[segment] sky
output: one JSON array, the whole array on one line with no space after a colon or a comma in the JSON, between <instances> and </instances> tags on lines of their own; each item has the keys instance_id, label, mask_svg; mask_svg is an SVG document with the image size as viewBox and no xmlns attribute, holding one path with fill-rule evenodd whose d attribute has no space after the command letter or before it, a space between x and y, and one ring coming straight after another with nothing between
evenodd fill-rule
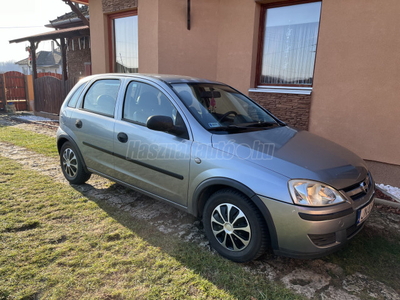
<instances>
[{"instance_id":1,"label":"sky","mask_svg":"<svg viewBox=\"0 0 400 300\"><path fill-rule=\"evenodd\" d=\"M70 7L61 0L1 0L0 19L0 62L9 61L9 60L18 61L28 57L28 52L25 51L25 47L29 46L29 42L13 43L9 45L9 40L11 40L50 31L54 29L44 27L44 25L49 24L49 20L53 20L62 15L71 11ZM51 41L44 41L39 44L39 50L51 50Z\"/></svg>"}]
</instances>

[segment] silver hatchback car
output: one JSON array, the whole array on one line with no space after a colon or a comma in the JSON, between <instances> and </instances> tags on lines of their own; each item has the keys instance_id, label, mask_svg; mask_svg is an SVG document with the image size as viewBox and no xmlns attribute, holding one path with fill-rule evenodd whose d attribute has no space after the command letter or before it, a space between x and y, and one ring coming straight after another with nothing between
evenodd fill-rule
<instances>
[{"instance_id":1,"label":"silver hatchback car","mask_svg":"<svg viewBox=\"0 0 400 300\"><path fill-rule=\"evenodd\" d=\"M67 180L73 184L85 183L95 173L152 197L165 201L202 219L205 231L211 246L223 256L237 262L245 262L256 258L270 248L277 255L304 258L313 258L331 253L345 244L361 230L373 207L374 182L364 161L352 152L330 141L306 131L299 131L289 127L267 110L233 88L222 83L182 76L126 74L104 74L84 78L70 92L61 108L57 142L62 170Z\"/></svg>"}]
</instances>

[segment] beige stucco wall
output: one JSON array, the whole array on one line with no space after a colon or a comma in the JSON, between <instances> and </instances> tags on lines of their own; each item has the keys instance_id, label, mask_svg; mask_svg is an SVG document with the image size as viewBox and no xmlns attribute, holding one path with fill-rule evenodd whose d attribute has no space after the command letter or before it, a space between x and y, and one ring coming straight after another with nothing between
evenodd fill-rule
<instances>
[{"instance_id":1,"label":"beige stucco wall","mask_svg":"<svg viewBox=\"0 0 400 300\"><path fill-rule=\"evenodd\" d=\"M323 0L321 20L313 87L309 130L330 139L351 149L365 159L373 160L400 165L400 155L397 154L400 147L400 108L397 87L400 81L399 52L400 41L397 37L400 26L400 0L371 0L367 2L360 0ZM213 0L191 1L191 31L186 28L186 1L176 0L138 0L139 33L139 71L143 73L166 73L196 76L225 82L248 94L249 87L254 87L258 40L260 5L251 0ZM92 51L92 65L94 74L108 71L108 42L107 17L102 13L101 0L90 0L90 12Z\"/></svg>"},{"instance_id":2,"label":"beige stucco wall","mask_svg":"<svg viewBox=\"0 0 400 300\"><path fill-rule=\"evenodd\" d=\"M158 4L159 0L148 0L144 1L138 1L138 38L139 72L144 73L159 73L159 68L158 61L159 63L158 52L159 49L158 44L158 33L159 23L158 19L159 11Z\"/></svg>"},{"instance_id":3,"label":"beige stucco wall","mask_svg":"<svg viewBox=\"0 0 400 300\"><path fill-rule=\"evenodd\" d=\"M400 40L398 36L400 25L400 0L371 0L367 2L359 0L323 0L321 20L312 97L310 131L328 138L351 149L365 159L373 160L400 165L400 101L399 97L400 69L399 65L400 59Z\"/></svg>"},{"instance_id":4,"label":"beige stucco wall","mask_svg":"<svg viewBox=\"0 0 400 300\"><path fill-rule=\"evenodd\" d=\"M247 94L254 80L252 73L255 73L255 64L253 67L253 58L256 58L257 52L252 50L257 49L259 18L259 8L254 1L232 0L221 0L219 3L219 30L218 41L217 70L217 80L228 84Z\"/></svg>"},{"instance_id":5,"label":"beige stucco wall","mask_svg":"<svg viewBox=\"0 0 400 300\"><path fill-rule=\"evenodd\" d=\"M191 30L187 30L187 7L186 1L178 0L148 0L138 1L139 53L139 72L143 73L178 74L205 78L225 82L246 93L254 80L256 54L258 34L259 7L254 1L242 0L213 0L191 1ZM90 8L92 67L93 74L103 73L109 71L107 15L103 13L102 0L90 0Z\"/></svg>"},{"instance_id":6,"label":"beige stucco wall","mask_svg":"<svg viewBox=\"0 0 400 300\"><path fill-rule=\"evenodd\" d=\"M225 82L234 86L243 92L247 93L252 81L254 51L258 34L258 12L259 8L254 1L240 0L204 0L191 2L191 30L187 30L187 24L186 1L176 0L150 0L148 1L139 1L138 13L139 17L139 71L143 73L163 73L185 75L205 78Z\"/></svg>"},{"instance_id":7,"label":"beige stucco wall","mask_svg":"<svg viewBox=\"0 0 400 300\"><path fill-rule=\"evenodd\" d=\"M92 74L107 73L109 69L108 58L108 37L107 16L103 14L102 4L102 0L89 0L90 14L90 24L91 46Z\"/></svg>"},{"instance_id":8,"label":"beige stucco wall","mask_svg":"<svg viewBox=\"0 0 400 300\"><path fill-rule=\"evenodd\" d=\"M165 73L204 77L215 81L217 70L217 63L218 27L219 23L218 14L218 10L215 5L216 0L191 1L191 30L187 30L187 24L186 1L176 0L170 0L168 1L159 1L159 73Z\"/></svg>"}]
</instances>

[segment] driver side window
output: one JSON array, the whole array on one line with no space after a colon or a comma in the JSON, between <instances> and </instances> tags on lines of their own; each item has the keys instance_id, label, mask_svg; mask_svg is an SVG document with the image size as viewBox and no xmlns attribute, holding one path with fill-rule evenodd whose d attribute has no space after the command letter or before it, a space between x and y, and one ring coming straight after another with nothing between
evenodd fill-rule
<instances>
[{"instance_id":1,"label":"driver side window","mask_svg":"<svg viewBox=\"0 0 400 300\"><path fill-rule=\"evenodd\" d=\"M149 117L156 115L160 115L169 117L173 120L173 124L177 127L184 127L186 132L186 127L181 116L166 96L158 89L148 84L133 81L128 86L124 101L123 114L123 120L130 121L145 126ZM184 138L187 138L187 133Z\"/></svg>"}]
</instances>

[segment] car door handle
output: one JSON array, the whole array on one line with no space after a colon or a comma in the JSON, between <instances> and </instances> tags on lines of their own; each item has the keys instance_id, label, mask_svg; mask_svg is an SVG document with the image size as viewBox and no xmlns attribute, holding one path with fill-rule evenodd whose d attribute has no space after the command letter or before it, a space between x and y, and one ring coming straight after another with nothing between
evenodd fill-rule
<instances>
[{"instance_id":1,"label":"car door handle","mask_svg":"<svg viewBox=\"0 0 400 300\"><path fill-rule=\"evenodd\" d=\"M82 128L82 121L78 119L77 121L76 119L75 126L78 128Z\"/></svg>"},{"instance_id":2,"label":"car door handle","mask_svg":"<svg viewBox=\"0 0 400 300\"><path fill-rule=\"evenodd\" d=\"M126 134L122 132L121 132L119 133L118 133L117 137L120 142L122 143L126 143L128 141L128 137L127 134Z\"/></svg>"}]
</instances>

